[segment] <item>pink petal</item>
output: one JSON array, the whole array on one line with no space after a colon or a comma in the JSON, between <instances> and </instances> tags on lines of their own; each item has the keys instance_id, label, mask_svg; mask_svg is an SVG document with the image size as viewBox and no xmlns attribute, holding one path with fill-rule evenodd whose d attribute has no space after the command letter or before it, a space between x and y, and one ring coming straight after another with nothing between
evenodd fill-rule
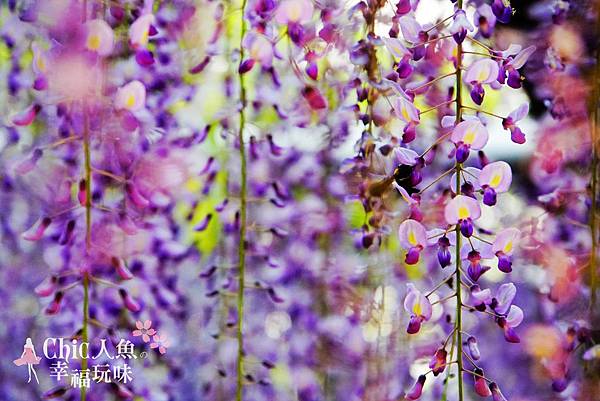
<instances>
[{"instance_id":1,"label":"pink petal","mask_svg":"<svg viewBox=\"0 0 600 401\"><path fill-rule=\"evenodd\" d=\"M35 118L37 114L41 109L41 106L37 104L33 104L25 110L14 117L13 117L12 121L15 125L20 126L27 126L31 124Z\"/></svg>"},{"instance_id":2,"label":"pink petal","mask_svg":"<svg viewBox=\"0 0 600 401\"><path fill-rule=\"evenodd\" d=\"M512 120L513 122L514 123L521 120L522 119L528 114L529 110L529 105L528 103L524 103L514 110L508 115L508 118Z\"/></svg>"},{"instance_id":3,"label":"pink petal","mask_svg":"<svg viewBox=\"0 0 600 401\"><path fill-rule=\"evenodd\" d=\"M447 224L457 224L459 220L467 218L476 219L480 217L481 213L479 202L475 199L462 195L458 195L446 205L444 213Z\"/></svg>"},{"instance_id":4,"label":"pink petal","mask_svg":"<svg viewBox=\"0 0 600 401\"><path fill-rule=\"evenodd\" d=\"M56 288L56 278L54 277L48 277L42 281L39 285L35 287L34 291L38 296L42 297L46 297L52 294Z\"/></svg>"},{"instance_id":5,"label":"pink petal","mask_svg":"<svg viewBox=\"0 0 600 401\"><path fill-rule=\"evenodd\" d=\"M403 36L406 41L412 43L420 43L419 33L422 29L421 25L412 17L408 16L404 16L399 19L399 23L401 30Z\"/></svg>"},{"instance_id":6,"label":"pink petal","mask_svg":"<svg viewBox=\"0 0 600 401\"><path fill-rule=\"evenodd\" d=\"M523 320L524 316L522 309L517 306L513 305L511 305L509 312L506 318L506 323L511 327L516 327L520 325Z\"/></svg>"},{"instance_id":7,"label":"pink petal","mask_svg":"<svg viewBox=\"0 0 600 401\"><path fill-rule=\"evenodd\" d=\"M405 249L409 249L413 247L419 246L423 247L423 248L427 246L427 234L425 228L418 222L414 220L409 219L402 222L398 230L398 233L401 246Z\"/></svg>"},{"instance_id":8,"label":"pink petal","mask_svg":"<svg viewBox=\"0 0 600 401\"><path fill-rule=\"evenodd\" d=\"M145 14L136 19L132 24L129 29L129 42L131 46L135 49L145 47L148 41L149 33L151 24L155 22L155 18L153 14Z\"/></svg>"},{"instance_id":9,"label":"pink petal","mask_svg":"<svg viewBox=\"0 0 600 401\"><path fill-rule=\"evenodd\" d=\"M401 120L407 123L414 122L419 122L420 120L419 112L412 102L409 101L402 97L398 97L394 106L394 114Z\"/></svg>"},{"instance_id":10,"label":"pink petal","mask_svg":"<svg viewBox=\"0 0 600 401\"><path fill-rule=\"evenodd\" d=\"M501 231L497 234L496 238L493 243L492 252L495 254L500 251L509 256L514 252L515 243L519 238L521 234L520 230L516 228L506 228Z\"/></svg>"},{"instance_id":11,"label":"pink petal","mask_svg":"<svg viewBox=\"0 0 600 401\"><path fill-rule=\"evenodd\" d=\"M118 89L115 95L114 103L117 110L122 110L137 111L145 107L146 89L143 83L138 80L134 80L119 88Z\"/></svg>"},{"instance_id":12,"label":"pink petal","mask_svg":"<svg viewBox=\"0 0 600 401\"><path fill-rule=\"evenodd\" d=\"M401 59L405 56L410 54L410 53L400 40L396 38L392 38L382 37L382 39L386 47L395 58Z\"/></svg>"},{"instance_id":13,"label":"pink petal","mask_svg":"<svg viewBox=\"0 0 600 401\"><path fill-rule=\"evenodd\" d=\"M487 144L489 137L488 131L478 118L461 121L454 129L451 136L451 140L455 143L462 142L468 144L473 150L480 150Z\"/></svg>"},{"instance_id":14,"label":"pink petal","mask_svg":"<svg viewBox=\"0 0 600 401\"><path fill-rule=\"evenodd\" d=\"M522 50L515 56L513 60L508 63L508 64L516 69L518 69L522 67L527 61L531 55L535 52L536 48L535 46L530 46Z\"/></svg>"},{"instance_id":15,"label":"pink petal","mask_svg":"<svg viewBox=\"0 0 600 401\"><path fill-rule=\"evenodd\" d=\"M150 341L150 337L147 334L143 334L142 338L144 343L146 343Z\"/></svg>"},{"instance_id":16,"label":"pink petal","mask_svg":"<svg viewBox=\"0 0 600 401\"><path fill-rule=\"evenodd\" d=\"M510 187L512 180L512 171L510 165L503 161L498 161L486 165L481 171L479 178L479 184L482 186L487 185L492 188L498 193L506 192Z\"/></svg>"},{"instance_id":17,"label":"pink petal","mask_svg":"<svg viewBox=\"0 0 600 401\"><path fill-rule=\"evenodd\" d=\"M86 48L91 51L95 52L101 56L106 56L112 53L114 46L114 34L112 29L103 19L95 19L86 22L87 33L86 42Z\"/></svg>"},{"instance_id":18,"label":"pink petal","mask_svg":"<svg viewBox=\"0 0 600 401\"><path fill-rule=\"evenodd\" d=\"M464 81L468 83L474 83L487 84L492 82L496 80L498 76L499 70L498 64L494 60L488 59L480 59L472 64L468 69L464 77Z\"/></svg>"},{"instance_id":19,"label":"pink petal","mask_svg":"<svg viewBox=\"0 0 600 401\"><path fill-rule=\"evenodd\" d=\"M43 235L45 231L51 223L52 221L49 217L39 218L32 227L22 234L22 238L29 241L36 241L40 239Z\"/></svg>"}]
</instances>

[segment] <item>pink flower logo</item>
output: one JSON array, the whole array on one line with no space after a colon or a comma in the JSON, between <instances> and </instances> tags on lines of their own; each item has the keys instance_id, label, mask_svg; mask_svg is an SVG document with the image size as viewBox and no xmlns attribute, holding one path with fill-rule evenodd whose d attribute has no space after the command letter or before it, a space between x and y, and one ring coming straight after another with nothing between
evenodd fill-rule
<instances>
[{"instance_id":1,"label":"pink flower logo","mask_svg":"<svg viewBox=\"0 0 600 401\"><path fill-rule=\"evenodd\" d=\"M158 333L151 327L152 323L150 320L143 321L145 322L139 321L136 322L136 327L137 329L132 332L132 336L142 336L142 340L146 343L150 342L150 337Z\"/></svg>"},{"instance_id":2,"label":"pink flower logo","mask_svg":"<svg viewBox=\"0 0 600 401\"><path fill-rule=\"evenodd\" d=\"M166 335L158 333L158 334L154 335L153 338L153 342L149 345L153 349L158 348L160 354L165 354L167 349L170 345L170 343L166 336Z\"/></svg>"}]
</instances>

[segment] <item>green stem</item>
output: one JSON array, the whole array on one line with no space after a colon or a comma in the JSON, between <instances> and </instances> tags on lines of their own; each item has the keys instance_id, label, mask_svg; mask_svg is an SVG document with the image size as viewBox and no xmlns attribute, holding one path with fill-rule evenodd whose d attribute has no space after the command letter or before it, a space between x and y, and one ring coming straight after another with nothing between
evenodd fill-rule
<instances>
[{"instance_id":1,"label":"green stem","mask_svg":"<svg viewBox=\"0 0 600 401\"><path fill-rule=\"evenodd\" d=\"M89 118L87 105L84 101L83 106L84 127L83 140L85 187L85 222L86 226L85 237L85 243L86 257L90 249L91 243L91 173L91 158L89 132ZM88 270L83 270L83 312L82 343L89 343L88 332L89 310L89 281ZM82 22L85 23L87 19L87 0L83 0L82 5ZM86 352L82 357L81 368L82 371L86 370L88 366L87 352L89 352L89 345ZM82 386L80 390L80 401L86 401L86 387Z\"/></svg>"},{"instance_id":2,"label":"green stem","mask_svg":"<svg viewBox=\"0 0 600 401\"><path fill-rule=\"evenodd\" d=\"M457 353L458 375L458 401L464 401L463 388L463 362L462 339L462 318L461 277L461 258L460 254L461 244L461 236L460 225L457 224L455 229L456 235L456 252L455 256L456 260L456 315L455 320ZM463 107L462 102L462 61L463 53L462 44L457 44L457 51L456 82L456 123L458 124L461 120L461 112ZM460 182L461 164L457 162L455 165L456 173L456 192L459 196L461 188ZM463 6L463 0L457 0L457 8L460 10Z\"/></svg>"},{"instance_id":3,"label":"green stem","mask_svg":"<svg viewBox=\"0 0 600 401\"><path fill-rule=\"evenodd\" d=\"M243 365L244 359L243 336L244 300L245 278L245 253L246 231L247 209L247 164L245 144L243 135L246 121L245 110L247 102L244 74L238 72L240 88L240 98L241 106L239 114L239 127L238 134L240 165L240 219L238 253L238 287L237 308L238 312L237 341L238 345L237 364L236 401L241 401L243 393ZM245 54L243 44L244 37L246 33L246 25L244 17L247 0L242 0L241 14L240 21L241 26L240 43L240 64L244 61Z\"/></svg>"},{"instance_id":4,"label":"green stem","mask_svg":"<svg viewBox=\"0 0 600 401\"><path fill-rule=\"evenodd\" d=\"M85 196L85 223L86 227L85 236L85 249L87 255L91 247L91 228L92 230L91 213L92 206L91 199L91 175L92 175L89 130L89 117L87 107L84 103L84 127L83 142L84 162ZM82 339L82 343L89 343L88 331L89 311L89 279L88 270L83 270L83 316ZM84 370L88 368L88 362L87 353L82 356L81 369ZM80 395L81 401L86 401L86 387L82 385Z\"/></svg>"}]
</instances>

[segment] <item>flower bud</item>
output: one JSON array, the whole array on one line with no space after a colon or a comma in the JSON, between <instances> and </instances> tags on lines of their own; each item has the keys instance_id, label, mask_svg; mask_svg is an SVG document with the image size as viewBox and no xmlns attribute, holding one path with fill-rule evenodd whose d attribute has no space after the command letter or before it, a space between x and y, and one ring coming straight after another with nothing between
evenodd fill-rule
<instances>
[{"instance_id":1,"label":"flower bud","mask_svg":"<svg viewBox=\"0 0 600 401\"><path fill-rule=\"evenodd\" d=\"M467 346L470 355L473 360L479 360L481 356L478 346L476 338L472 336L470 336L467 340Z\"/></svg>"},{"instance_id":2,"label":"flower bud","mask_svg":"<svg viewBox=\"0 0 600 401\"><path fill-rule=\"evenodd\" d=\"M412 389L406 394L405 399L413 401L419 399L422 393L423 387L426 380L426 376L421 374L418 378L417 382L413 385Z\"/></svg>"},{"instance_id":3,"label":"flower bud","mask_svg":"<svg viewBox=\"0 0 600 401\"><path fill-rule=\"evenodd\" d=\"M127 292L127 291L123 289L119 289L119 293L122 299L124 304L127 309L134 313L140 311L141 307L138 302L131 297Z\"/></svg>"}]
</instances>

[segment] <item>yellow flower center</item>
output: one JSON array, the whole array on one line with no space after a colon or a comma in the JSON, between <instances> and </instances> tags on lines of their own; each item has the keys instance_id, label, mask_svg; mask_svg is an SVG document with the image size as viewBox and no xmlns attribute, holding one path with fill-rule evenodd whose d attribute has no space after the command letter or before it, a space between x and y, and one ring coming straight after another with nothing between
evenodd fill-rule
<instances>
[{"instance_id":1,"label":"yellow flower center","mask_svg":"<svg viewBox=\"0 0 600 401\"><path fill-rule=\"evenodd\" d=\"M141 42L144 46L148 41L149 33L149 29L143 33L141 40Z\"/></svg>"},{"instance_id":2,"label":"yellow flower center","mask_svg":"<svg viewBox=\"0 0 600 401\"><path fill-rule=\"evenodd\" d=\"M406 121L411 121L408 111L406 107L402 107L401 113L403 117Z\"/></svg>"},{"instance_id":3,"label":"yellow flower center","mask_svg":"<svg viewBox=\"0 0 600 401\"><path fill-rule=\"evenodd\" d=\"M496 188L500 183L502 178L500 174L495 174L490 181L490 183L489 185L494 188Z\"/></svg>"},{"instance_id":4,"label":"yellow flower center","mask_svg":"<svg viewBox=\"0 0 600 401\"><path fill-rule=\"evenodd\" d=\"M133 108L133 107L135 104L135 97L133 95L129 95L126 102L126 107L129 109Z\"/></svg>"},{"instance_id":5,"label":"yellow flower center","mask_svg":"<svg viewBox=\"0 0 600 401\"><path fill-rule=\"evenodd\" d=\"M504 253L509 253L513 248L513 243L514 242L510 241L505 245L504 249Z\"/></svg>"},{"instance_id":6,"label":"yellow flower center","mask_svg":"<svg viewBox=\"0 0 600 401\"><path fill-rule=\"evenodd\" d=\"M411 229L408 234L408 241L411 245L415 246L417 245L417 241L415 233Z\"/></svg>"},{"instance_id":7,"label":"yellow flower center","mask_svg":"<svg viewBox=\"0 0 600 401\"><path fill-rule=\"evenodd\" d=\"M470 145L474 141L475 137L475 133L471 130L468 130L465 134L463 138L463 142Z\"/></svg>"},{"instance_id":8,"label":"yellow flower center","mask_svg":"<svg viewBox=\"0 0 600 401\"><path fill-rule=\"evenodd\" d=\"M46 68L46 65L44 60L41 56L37 58L37 66L40 71L45 72Z\"/></svg>"},{"instance_id":9,"label":"yellow flower center","mask_svg":"<svg viewBox=\"0 0 600 401\"><path fill-rule=\"evenodd\" d=\"M485 70L481 70L479 73L477 78L478 82L480 82L484 81L485 78L487 78L487 75Z\"/></svg>"},{"instance_id":10,"label":"yellow flower center","mask_svg":"<svg viewBox=\"0 0 600 401\"><path fill-rule=\"evenodd\" d=\"M458 212L459 219L465 219L469 217L470 215L469 210L464 206L460 206Z\"/></svg>"},{"instance_id":11,"label":"yellow flower center","mask_svg":"<svg viewBox=\"0 0 600 401\"><path fill-rule=\"evenodd\" d=\"M415 303L413 307L413 312L415 316L420 316L422 313L422 309L420 303Z\"/></svg>"},{"instance_id":12,"label":"yellow flower center","mask_svg":"<svg viewBox=\"0 0 600 401\"><path fill-rule=\"evenodd\" d=\"M101 40L100 42L100 38L98 35L92 34L94 35L89 35L87 42L87 48L91 50L98 50L98 49L100 46Z\"/></svg>"}]
</instances>

